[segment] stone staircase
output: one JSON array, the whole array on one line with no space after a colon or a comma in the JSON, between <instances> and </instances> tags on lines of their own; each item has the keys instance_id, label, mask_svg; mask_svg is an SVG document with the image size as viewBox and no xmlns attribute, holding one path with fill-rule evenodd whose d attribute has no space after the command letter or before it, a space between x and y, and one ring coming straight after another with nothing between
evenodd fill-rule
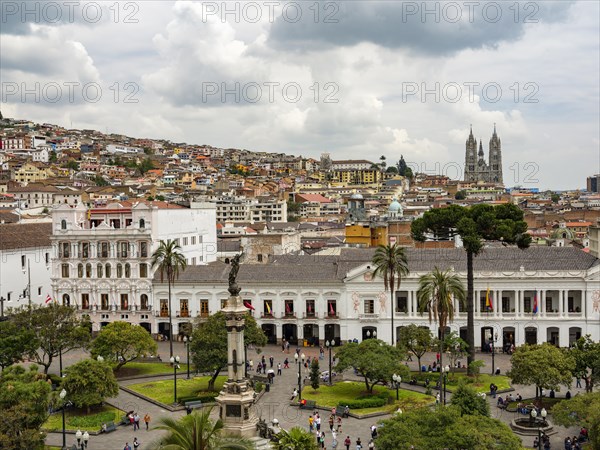
<instances>
[{"instance_id":1,"label":"stone staircase","mask_svg":"<svg viewBox=\"0 0 600 450\"><path fill-rule=\"evenodd\" d=\"M267 439L262 438L257 436L258 437L253 437L249 439L253 444L254 445L254 449L259 450L272 450L273 446L272 448L271 442Z\"/></svg>"}]
</instances>

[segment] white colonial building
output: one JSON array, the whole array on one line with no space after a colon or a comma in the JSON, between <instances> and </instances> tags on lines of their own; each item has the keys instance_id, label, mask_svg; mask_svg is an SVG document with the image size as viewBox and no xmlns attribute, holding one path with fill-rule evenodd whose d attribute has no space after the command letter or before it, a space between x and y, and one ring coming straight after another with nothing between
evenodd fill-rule
<instances>
[{"instance_id":1,"label":"white colonial building","mask_svg":"<svg viewBox=\"0 0 600 450\"><path fill-rule=\"evenodd\" d=\"M344 341L376 336L385 341L390 341L392 308L397 337L405 325L412 324L430 328L437 335L437 326L418 312L416 297L419 277L435 268L455 270L466 281L466 255L463 249L407 249L410 274L403 278L401 287L394 295L394 308L390 307L390 293L386 292L381 278L373 278L372 249L342 249L340 256L280 256L265 265L241 264L238 277L242 298L254 308L253 314L271 342L287 339L293 344L308 345L332 339ZM600 259L575 248L539 247L522 250L502 247L485 249L474 261L475 275L475 344L480 349L487 349L493 335L498 334L497 347L533 343L549 342L562 347L568 346L580 336L590 334L595 341L600 340ZM172 297L176 309L188 306L190 318L177 318L178 323L190 322L196 317L206 317L221 309L228 296L227 281L230 266L220 261L204 266L189 267L176 281ZM168 299L167 285L154 276L154 309ZM449 328L466 338L466 312L457 306L457 313ZM492 308L486 308L486 294L489 288Z\"/></svg>"},{"instance_id":2,"label":"white colonial building","mask_svg":"<svg viewBox=\"0 0 600 450\"><path fill-rule=\"evenodd\" d=\"M162 240L177 240L189 265L203 264L217 260L215 205L194 202L189 208L162 202L123 201L89 209L81 204L75 207L60 205L53 209L52 238L53 257L52 270L52 291L60 303L73 306L92 320L94 332L110 322L122 320L141 325L152 333L168 333L168 321L157 328L157 317L168 317L168 305L159 304L153 309L153 295L151 256ZM181 304L176 313L183 317L190 315L189 305Z\"/></svg>"},{"instance_id":3,"label":"white colonial building","mask_svg":"<svg viewBox=\"0 0 600 450\"><path fill-rule=\"evenodd\" d=\"M51 260L52 250L50 242L51 224L47 223L22 223L0 224L0 300L3 304L4 312L9 308L17 308L28 305L30 300L32 304L44 304L47 297L52 294L51 285Z\"/></svg>"}]
</instances>

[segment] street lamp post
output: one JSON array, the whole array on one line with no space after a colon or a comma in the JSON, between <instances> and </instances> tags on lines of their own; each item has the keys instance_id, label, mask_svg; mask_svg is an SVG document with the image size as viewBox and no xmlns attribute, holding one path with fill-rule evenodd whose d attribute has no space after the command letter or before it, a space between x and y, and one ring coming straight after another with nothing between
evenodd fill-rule
<instances>
[{"instance_id":1,"label":"street lamp post","mask_svg":"<svg viewBox=\"0 0 600 450\"><path fill-rule=\"evenodd\" d=\"M400 375L394 374L393 373L392 379L395 385L396 391L396 399L398 402L399 398L399 389L402 378Z\"/></svg>"},{"instance_id":2,"label":"street lamp post","mask_svg":"<svg viewBox=\"0 0 600 450\"><path fill-rule=\"evenodd\" d=\"M446 389L447 377L450 370L450 368L447 364L446 366L441 368L441 369L443 376L443 404L446 405Z\"/></svg>"},{"instance_id":3,"label":"street lamp post","mask_svg":"<svg viewBox=\"0 0 600 450\"><path fill-rule=\"evenodd\" d=\"M173 366L174 372L174 403L177 403L177 374L178 364L180 360L180 356L170 356L170 361Z\"/></svg>"},{"instance_id":4,"label":"street lamp post","mask_svg":"<svg viewBox=\"0 0 600 450\"><path fill-rule=\"evenodd\" d=\"M187 349L187 379L190 379L190 344L192 340L192 339L191 335L190 337L184 336L183 339Z\"/></svg>"},{"instance_id":5,"label":"street lamp post","mask_svg":"<svg viewBox=\"0 0 600 450\"><path fill-rule=\"evenodd\" d=\"M547 415L547 411L543 407L540 413L541 417L541 419L538 423L538 449L541 450L542 448L542 435L541 426L544 422ZM532 409L531 413L530 414L533 422L536 422L537 414L537 413L536 409Z\"/></svg>"},{"instance_id":6,"label":"street lamp post","mask_svg":"<svg viewBox=\"0 0 600 450\"><path fill-rule=\"evenodd\" d=\"M495 349L498 338L498 333L496 332L493 337L491 348L492 350L492 375L494 375L495 371Z\"/></svg>"},{"instance_id":7,"label":"street lamp post","mask_svg":"<svg viewBox=\"0 0 600 450\"><path fill-rule=\"evenodd\" d=\"M62 402L62 450L66 450L66 434L65 415L65 401L64 401L67 394L66 390L63 388L60 393L59 396Z\"/></svg>"},{"instance_id":8,"label":"street lamp post","mask_svg":"<svg viewBox=\"0 0 600 450\"><path fill-rule=\"evenodd\" d=\"M367 339L371 338L371 334L374 339L377 337L377 331L375 330L374 329L372 333L370 332L372 331L368 330L366 332Z\"/></svg>"},{"instance_id":9,"label":"street lamp post","mask_svg":"<svg viewBox=\"0 0 600 450\"><path fill-rule=\"evenodd\" d=\"M296 352L294 358L298 365L298 401L301 402L302 398L302 380L301 367L305 360L305 356L304 352L299 358L298 352L297 354Z\"/></svg>"},{"instance_id":10,"label":"street lamp post","mask_svg":"<svg viewBox=\"0 0 600 450\"><path fill-rule=\"evenodd\" d=\"M332 348L335 344L335 340L333 338L330 342L328 339L325 343L325 344L328 349L329 355L329 370L328 383L331 387L332 383Z\"/></svg>"}]
</instances>

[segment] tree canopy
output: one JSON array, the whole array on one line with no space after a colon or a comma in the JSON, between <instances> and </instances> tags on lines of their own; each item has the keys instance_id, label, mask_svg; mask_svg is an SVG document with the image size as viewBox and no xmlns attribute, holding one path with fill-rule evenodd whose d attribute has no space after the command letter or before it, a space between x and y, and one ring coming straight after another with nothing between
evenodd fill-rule
<instances>
[{"instance_id":1,"label":"tree canopy","mask_svg":"<svg viewBox=\"0 0 600 450\"><path fill-rule=\"evenodd\" d=\"M125 364L138 358L143 355L152 355L157 353L157 345L153 338L143 327L122 321L113 322L102 328L98 335L93 341L91 347L91 352L94 357L98 355L102 356L106 360L115 363L115 370L119 370Z\"/></svg>"},{"instance_id":2,"label":"tree canopy","mask_svg":"<svg viewBox=\"0 0 600 450\"><path fill-rule=\"evenodd\" d=\"M530 345L526 344L517 348L511 357L511 369L507 373L513 384L534 385L539 389L558 390L561 385L569 387L572 381L572 370L575 365L575 360L569 352L558 348L549 343L544 343L540 345Z\"/></svg>"},{"instance_id":3,"label":"tree canopy","mask_svg":"<svg viewBox=\"0 0 600 450\"><path fill-rule=\"evenodd\" d=\"M421 358L431 347L433 343L433 338L430 329L426 327L421 327L414 324L410 324L402 328L402 329L399 335L398 343L399 347L413 354L417 357L420 371L421 369Z\"/></svg>"},{"instance_id":4,"label":"tree canopy","mask_svg":"<svg viewBox=\"0 0 600 450\"><path fill-rule=\"evenodd\" d=\"M553 406L552 413L552 417L555 423L566 427L575 426L582 426L588 428L588 434L593 450L600 450L600 408L597 407L600 405L600 392L595 392L576 396L568 400L562 401Z\"/></svg>"},{"instance_id":5,"label":"tree canopy","mask_svg":"<svg viewBox=\"0 0 600 450\"><path fill-rule=\"evenodd\" d=\"M107 398L118 396L118 385L110 365L105 362L100 362L94 359L85 359L76 363L65 369L65 375L61 387L65 389L67 393L66 399L72 402L76 407L81 408L97 405L101 403Z\"/></svg>"},{"instance_id":6,"label":"tree canopy","mask_svg":"<svg viewBox=\"0 0 600 450\"><path fill-rule=\"evenodd\" d=\"M31 354L37 350L37 344L35 340L35 336L32 330L28 328L23 328L11 321L0 322L0 368L5 368L23 360L24 356Z\"/></svg>"},{"instance_id":7,"label":"tree canopy","mask_svg":"<svg viewBox=\"0 0 600 450\"><path fill-rule=\"evenodd\" d=\"M594 385L600 381L600 343L593 341L589 335L586 335L577 340L573 348L571 348L570 353L576 361L572 371L573 375L585 379L586 392L592 392Z\"/></svg>"},{"instance_id":8,"label":"tree canopy","mask_svg":"<svg viewBox=\"0 0 600 450\"><path fill-rule=\"evenodd\" d=\"M382 341L377 339L368 339L358 343L350 342L337 349L336 354L338 361L335 367L338 373L350 367L358 371L358 374L364 378L366 390L371 393L375 384L385 384L391 382L393 374L397 374L407 379L409 372L408 368L402 363L406 355L399 349L386 344Z\"/></svg>"},{"instance_id":9,"label":"tree canopy","mask_svg":"<svg viewBox=\"0 0 600 450\"><path fill-rule=\"evenodd\" d=\"M490 416L490 407L486 397L482 397L474 388L463 381L461 381L457 389L452 395L451 404L457 407L462 415L473 415Z\"/></svg>"},{"instance_id":10,"label":"tree canopy","mask_svg":"<svg viewBox=\"0 0 600 450\"><path fill-rule=\"evenodd\" d=\"M408 449L412 446L417 449L450 449L495 450L499 448L506 450L520 450L522 447L520 439L501 421L480 415L461 415L459 408L451 406L432 411L428 408L422 408L395 415L391 418L384 421L384 426L380 428L375 442L377 450L391 450Z\"/></svg>"},{"instance_id":11,"label":"tree canopy","mask_svg":"<svg viewBox=\"0 0 600 450\"><path fill-rule=\"evenodd\" d=\"M214 389L214 382L219 373L227 364L227 336L225 315L220 311L204 319L199 319L192 334L193 338L190 346L191 358L197 370L204 372L208 371L212 371L213 375L209 383L209 390ZM267 339L261 328L259 328L254 318L248 313L245 318L244 340L245 346L252 345L258 348L264 347L267 343Z\"/></svg>"},{"instance_id":12,"label":"tree canopy","mask_svg":"<svg viewBox=\"0 0 600 450\"><path fill-rule=\"evenodd\" d=\"M38 366L33 365L26 369L21 366L12 366L3 371L0 377L0 411L2 411L2 420L0 420L0 448L11 449L36 449L43 448L46 433L41 432L41 427L48 417L49 396L51 388L44 374L38 372Z\"/></svg>"},{"instance_id":13,"label":"tree canopy","mask_svg":"<svg viewBox=\"0 0 600 450\"><path fill-rule=\"evenodd\" d=\"M317 450L318 447L313 434L296 425L288 431L282 430L277 435L278 440L274 445L275 450Z\"/></svg>"},{"instance_id":14,"label":"tree canopy","mask_svg":"<svg viewBox=\"0 0 600 450\"><path fill-rule=\"evenodd\" d=\"M47 373L54 358L58 357L61 351L64 353L77 348L84 348L88 345L90 338L89 325L88 321L78 318L74 309L68 306L52 303L46 306L33 305L31 308L25 307L16 312L10 319L19 327L31 330L34 334L34 340L36 351L30 352L29 357L44 367L44 373Z\"/></svg>"}]
</instances>

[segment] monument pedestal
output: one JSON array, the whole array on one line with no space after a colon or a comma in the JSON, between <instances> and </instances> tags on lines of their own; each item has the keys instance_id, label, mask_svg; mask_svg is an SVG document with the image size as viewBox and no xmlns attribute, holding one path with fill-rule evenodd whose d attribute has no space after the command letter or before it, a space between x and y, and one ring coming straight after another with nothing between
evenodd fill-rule
<instances>
[{"instance_id":1,"label":"monument pedestal","mask_svg":"<svg viewBox=\"0 0 600 450\"><path fill-rule=\"evenodd\" d=\"M224 431L229 434L245 437L253 437L257 435L256 426L258 422L254 404L256 395L248 380L245 376L245 354L244 339L245 317L247 310L238 294L237 286L230 286L231 295L222 311L225 315L228 335L228 378L216 400L220 409L219 414L224 426Z\"/></svg>"}]
</instances>

